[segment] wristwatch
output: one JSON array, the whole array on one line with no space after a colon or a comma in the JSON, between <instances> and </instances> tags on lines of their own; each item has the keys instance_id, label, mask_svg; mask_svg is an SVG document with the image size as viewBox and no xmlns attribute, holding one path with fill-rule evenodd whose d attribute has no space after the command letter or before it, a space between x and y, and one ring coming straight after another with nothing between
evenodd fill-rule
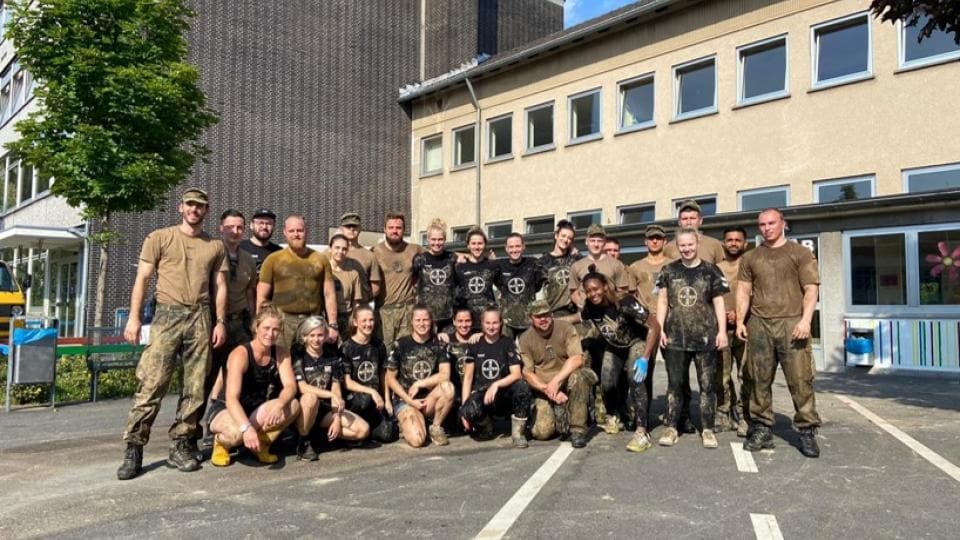
<instances>
[{"instance_id":1,"label":"wristwatch","mask_svg":"<svg viewBox=\"0 0 960 540\"><path fill-rule=\"evenodd\" d=\"M239 431L241 435L245 434L245 432L249 430L251 426L250 425L249 423L245 423L240 426Z\"/></svg>"},{"instance_id":2,"label":"wristwatch","mask_svg":"<svg viewBox=\"0 0 960 540\"><path fill-rule=\"evenodd\" d=\"M217 324L224 324L224 326L226 322L224 318L217 318L216 321Z\"/></svg>"}]
</instances>

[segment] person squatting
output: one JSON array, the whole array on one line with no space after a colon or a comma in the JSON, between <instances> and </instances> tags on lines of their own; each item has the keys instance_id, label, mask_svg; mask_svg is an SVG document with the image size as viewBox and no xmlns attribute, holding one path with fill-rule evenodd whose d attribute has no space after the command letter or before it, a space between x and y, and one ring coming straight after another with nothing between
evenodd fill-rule
<instances>
[{"instance_id":1,"label":"person squatting","mask_svg":"<svg viewBox=\"0 0 960 540\"><path fill-rule=\"evenodd\" d=\"M276 444L287 430L300 460L315 461L329 445L376 446L402 440L411 447L449 444L448 434L468 434L480 442L497 437L497 418L504 419L514 448L559 436L576 448L586 447L593 425L606 433L633 432L626 450L639 453L652 448L653 374L659 352L667 375L666 410L657 442L664 447L677 445L682 434L699 432L703 448L717 448L717 432L735 429L749 452L773 447L772 382L780 364L794 404L800 451L810 458L820 454L809 335L820 283L813 253L785 237L786 222L779 209L762 210L757 221L762 243L747 251L745 229L726 229L722 242L703 234L700 208L694 200L681 204L675 238L667 243L664 227L654 224L645 229L646 256L627 267L620 260L620 244L596 224L586 230L586 255L575 249L576 228L566 219L556 224L552 249L538 257L526 256L523 236L514 232L505 239L505 257L496 258L481 228L469 230L464 254L447 249L445 223L435 219L426 232L426 248L404 241L405 216L387 213L382 241L370 249L359 244L360 215L344 213L325 253L307 247L307 219L291 214L282 223L285 247L272 242L277 216L267 208L254 211L249 224L241 211L229 209L220 214L219 239L202 231L210 207L207 192L191 187L179 201L180 224L150 232L142 244L124 338L140 343L144 302L152 281L156 306L148 342L136 370L138 383L123 438L127 445L117 478L128 480L142 474L143 451L175 370L183 376L167 464L185 472L199 470L207 446L213 466L228 467L242 448L263 464L277 463ZM691 421L690 363L698 381L699 428Z\"/></svg>"}]
</instances>

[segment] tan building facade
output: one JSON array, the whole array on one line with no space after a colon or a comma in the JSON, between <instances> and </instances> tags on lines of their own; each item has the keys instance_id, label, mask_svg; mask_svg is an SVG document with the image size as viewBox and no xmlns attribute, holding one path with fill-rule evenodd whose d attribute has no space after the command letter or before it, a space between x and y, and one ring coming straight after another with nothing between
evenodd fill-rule
<instances>
[{"instance_id":1,"label":"tan building facade","mask_svg":"<svg viewBox=\"0 0 960 540\"><path fill-rule=\"evenodd\" d=\"M466 71L400 91L413 116L411 179L414 235L437 216L453 227L454 240L465 227L480 223L492 237L550 231L557 220L573 218L577 226L598 222L623 232L627 253L643 245L635 231L649 221L673 222L677 203L693 197L705 208L707 231L717 236L726 224L750 225L757 210L770 206L797 208L790 222L816 245L825 277L820 316L823 340L819 363L824 370L851 363L847 339L871 335L876 346L869 360L897 367L898 354L906 367L960 370L960 336L949 325L960 316L960 289L945 277L932 294L927 256L938 253L938 242L960 246L956 209L960 182L960 104L960 49L942 34L917 45L915 30L875 20L866 0L687 2L644 1L510 55L498 56ZM935 355L922 347L922 319L942 324L945 340ZM895 334L902 321L901 346L878 352L884 325ZM889 247L872 249L865 238L886 237L890 232L903 235ZM892 257L894 269L864 263ZM831 223L845 215L862 216L857 223ZM905 356L907 338L917 342Z\"/></svg>"}]
</instances>

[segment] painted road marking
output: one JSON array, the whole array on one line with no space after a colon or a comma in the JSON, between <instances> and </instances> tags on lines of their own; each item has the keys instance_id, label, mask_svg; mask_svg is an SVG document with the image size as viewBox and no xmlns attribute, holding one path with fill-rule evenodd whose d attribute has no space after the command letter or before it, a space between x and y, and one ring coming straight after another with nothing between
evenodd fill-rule
<instances>
[{"instance_id":1,"label":"painted road marking","mask_svg":"<svg viewBox=\"0 0 960 540\"><path fill-rule=\"evenodd\" d=\"M520 515L572 452L573 448L568 444L562 444L533 475L529 478L477 535L477 539L498 539L502 538Z\"/></svg>"},{"instance_id":2,"label":"painted road marking","mask_svg":"<svg viewBox=\"0 0 960 540\"><path fill-rule=\"evenodd\" d=\"M750 516L754 529L757 540L783 540L783 536L781 532L776 519L774 515L766 514L752 514L751 512Z\"/></svg>"},{"instance_id":3,"label":"painted road marking","mask_svg":"<svg viewBox=\"0 0 960 540\"><path fill-rule=\"evenodd\" d=\"M744 450L742 442L731 442L730 444L736 463L739 472L758 473L758 469L752 454Z\"/></svg>"},{"instance_id":4,"label":"painted road marking","mask_svg":"<svg viewBox=\"0 0 960 540\"><path fill-rule=\"evenodd\" d=\"M847 396L840 394L834 394L836 398L890 434L929 462L960 483L960 467L958 467L915 439L853 400Z\"/></svg>"}]
</instances>

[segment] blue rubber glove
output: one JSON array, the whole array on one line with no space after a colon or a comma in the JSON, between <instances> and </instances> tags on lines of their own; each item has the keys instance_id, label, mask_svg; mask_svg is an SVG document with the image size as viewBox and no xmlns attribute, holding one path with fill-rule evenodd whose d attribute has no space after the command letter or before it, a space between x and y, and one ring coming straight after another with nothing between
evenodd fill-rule
<instances>
[{"instance_id":1,"label":"blue rubber glove","mask_svg":"<svg viewBox=\"0 0 960 540\"><path fill-rule=\"evenodd\" d=\"M633 368L634 366L634 379L637 384L642 383L645 379L647 375L648 371L648 359L642 356L634 360Z\"/></svg>"}]
</instances>

